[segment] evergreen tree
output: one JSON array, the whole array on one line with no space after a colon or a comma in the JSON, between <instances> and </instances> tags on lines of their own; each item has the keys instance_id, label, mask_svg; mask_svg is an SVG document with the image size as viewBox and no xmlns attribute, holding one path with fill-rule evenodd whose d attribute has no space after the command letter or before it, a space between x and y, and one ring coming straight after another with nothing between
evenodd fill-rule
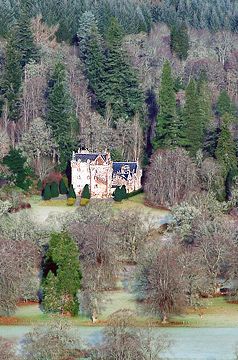
<instances>
[{"instance_id":1,"label":"evergreen tree","mask_svg":"<svg viewBox=\"0 0 238 360\"><path fill-rule=\"evenodd\" d=\"M44 200L50 200L52 197L51 192L51 188L50 184L46 184L46 185L43 191L42 196Z\"/></svg>"},{"instance_id":2,"label":"evergreen tree","mask_svg":"<svg viewBox=\"0 0 238 360\"><path fill-rule=\"evenodd\" d=\"M185 134L185 146L192 156L196 156L197 151L202 148L204 137L204 126L203 122L205 121L203 116L204 114L201 108L201 102L197 92L197 88L195 80L191 80L188 85L186 91L186 99L185 104L182 115L184 124Z\"/></svg>"},{"instance_id":3,"label":"evergreen tree","mask_svg":"<svg viewBox=\"0 0 238 360\"><path fill-rule=\"evenodd\" d=\"M174 89L174 82L172 76L171 66L169 61L165 61L162 72L161 82L159 96L159 114L157 118L156 132L154 141L153 142L154 148L175 146L179 143L180 131L178 122L178 118L176 112L176 95Z\"/></svg>"},{"instance_id":4,"label":"evergreen tree","mask_svg":"<svg viewBox=\"0 0 238 360\"><path fill-rule=\"evenodd\" d=\"M76 244L67 233L64 232L52 234L49 242L49 246L46 255L46 269L52 268L56 269L54 274L49 272L45 275L42 283L43 295L43 307L45 311L54 311L63 313L65 312L69 312L73 315L77 315L79 308L77 294L80 287L81 274L80 270L79 255L78 249Z\"/></svg>"},{"instance_id":5,"label":"evergreen tree","mask_svg":"<svg viewBox=\"0 0 238 360\"><path fill-rule=\"evenodd\" d=\"M26 164L27 159L23 156L21 151L16 149L11 148L11 149L8 155L6 155L3 159L3 164L7 166L11 171L14 177L15 185L27 191L31 182L27 177L31 173L30 169Z\"/></svg>"},{"instance_id":6,"label":"evergreen tree","mask_svg":"<svg viewBox=\"0 0 238 360\"><path fill-rule=\"evenodd\" d=\"M22 73L20 61L21 59L19 51L17 50L17 46L14 34L11 34L8 39L6 51L6 62L4 74L3 85L3 90L4 96L7 101L8 108L9 114L9 118L14 121L18 120L19 113L20 99L19 101L20 94L20 90L22 79Z\"/></svg>"},{"instance_id":7,"label":"evergreen tree","mask_svg":"<svg viewBox=\"0 0 238 360\"><path fill-rule=\"evenodd\" d=\"M48 100L48 106L47 123L52 129L53 136L55 140L59 146L61 170L64 170L74 148L74 139L71 135L75 132L71 130L74 126L75 119L72 113L72 103L66 82L66 73L64 65L58 62L55 67L54 72L52 78L50 82L50 86Z\"/></svg>"},{"instance_id":8,"label":"evergreen tree","mask_svg":"<svg viewBox=\"0 0 238 360\"><path fill-rule=\"evenodd\" d=\"M92 35L92 30L96 28L97 28L97 23L96 19L94 15L91 11L87 11L85 12L84 12L80 19L78 32L77 33L78 40L79 44L79 48L80 58L85 62L88 56L88 44L90 39Z\"/></svg>"},{"instance_id":9,"label":"evergreen tree","mask_svg":"<svg viewBox=\"0 0 238 360\"><path fill-rule=\"evenodd\" d=\"M224 175L224 178L226 178L229 172L229 171L233 171L237 170L236 144L235 143L232 137L232 135L229 129L229 126L231 119L230 120L231 115L226 113L223 117L223 122L220 135L218 140L217 147L215 153L217 159L219 163L222 167Z\"/></svg>"},{"instance_id":10,"label":"evergreen tree","mask_svg":"<svg viewBox=\"0 0 238 360\"><path fill-rule=\"evenodd\" d=\"M17 46L17 48L19 52L21 57L20 62L22 67L23 67L31 61L38 61L39 59L39 52L34 42L33 33L32 35L31 26L31 22L30 24L31 19L29 15L29 8L28 4L22 4L19 14L14 33L15 33L15 39Z\"/></svg>"},{"instance_id":11,"label":"evergreen tree","mask_svg":"<svg viewBox=\"0 0 238 360\"><path fill-rule=\"evenodd\" d=\"M200 103L201 119L203 126L203 134L211 122L213 116L212 112L212 108L210 92L208 86L206 79L202 76L199 80L197 86L198 95L198 99Z\"/></svg>"},{"instance_id":12,"label":"evergreen tree","mask_svg":"<svg viewBox=\"0 0 238 360\"><path fill-rule=\"evenodd\" d=\"M59 195L59 187L57 183L55 182L54 182L50 185L51 193L51 197L53 198L57 198Z\"/></svg>"},{"instance_id":13,"label":"evergreen tree","mask_svg":"<svg viewBox=\"0 0 238 360\"><path fill-rule=\"evenodd\" d=\"M117 202L121 202L123 199L123 194L124 196L122 188L119 186L117 186L113 194L113 199Z\"/></svg>"},{"instance_id":14,"label":"evergreen tree","mask_svg":"<svg viewBox=\"0 0 238 360\"><path fill-rule=\"evenodd\" d=\"M118 22L115 18L112 18L106 38L107 44L107 55L105 64L103 97L106 104L110 105L112 109L114 123L118 119L122 117L126 119L133 117L137 113L141 112L143 104L143 99L142 94L139 88L139 83L134 71L129 64L129 62L122 48L123 31Z\"/></svg>"},{"instance_id":15,"label":"evergreen tree","mask_svg":"<svg viewBox=\"0 0 238 360\"><path fill-rule=\"evenodd\" d=\"M90 185L86 184L83 189L82 191L81 198L88 199L92 198L91 197L90 190L89 191L89 186Z\"/></svg>"},{"instance_id":16,"label":"evergreen tree","mask_svg":"<svg viewBox=\"0 0 238 360\"><path fill-rule=\"evenodd\" d=\"M102 51L102 43L100 35L97 28L96 23L91 29L90 36L87 43L87 49L85 63L87 77L89 81L89 87L91 91L95 94L97 98L97 102L96 106L102 114L105 107L104 92L103 80L104 76L104 68L105 60L104 55Z\"/></svg>"},{"instance_id":17,"label":"evergreen tree","mask_svg":"<svg viewBox=\"0 0 238 360\"><path fill-rule=\"evenodd\" d=\"M69 188L68 194L68 198L75 198L76 200L76 196L72 183Z\"/></svg>"},{"instance_id":18,"label":"evergreen tree","mask_svg":"<svg viewBox=\"0 0 238 360\"><path fill-rule=\"evenodd\" d=\"M230 98L226 90L222 90L218 98L217 103L217 110L220 117L223 117L226 113L232 115L236 114L235 113L235 107Z\"/></svg>"},{"instance_id":19,"label":"evergreen tree","mask_svg":"<svg viewBox=\"0 0 238 360\"><path fill-rule=\"evenodd\" d=\"M184 24L176 24L172 26L171 33L171 50L177 55L180 60L186 60L188 55L189 45L189 39L187 26Z\"/></svg>"},{"instance_id":20,"label":"evergreen tree","mask_svg":"<svg viewBox=\"0 0 238 360\"><path fill-rule=\"evenodd\" d=\"M63 178L60 180L59 187L60 194L67 194L68 192L68 190L63 179Z\"/></svg>"}]
</instances>

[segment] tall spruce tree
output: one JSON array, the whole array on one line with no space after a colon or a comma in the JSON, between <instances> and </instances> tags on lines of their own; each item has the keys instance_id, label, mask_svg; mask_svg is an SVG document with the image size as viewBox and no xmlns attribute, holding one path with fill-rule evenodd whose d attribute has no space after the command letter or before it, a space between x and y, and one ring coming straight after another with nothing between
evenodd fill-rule
<instances>
[{"instance_id":1,"label":"tall spruce tree","mask_svg":"<svg viewBox=\"0 0 238 360\"><path fill-rule=\"evenodd\" d=\"M93 28L97 27L97 23L96 19L94 15L91 11L87 11L82 14L82 15L79 22L79 26L77 34L79 45L79 52L81 60L84 62L86 61L88 54L88 43L91 37Z\"/></svg>"},{"instance_id":2,"label":"tall spruce tree","mask_svg":"<svg viewBox=\"0 0 238 360\"><path fill-rule=\"evenodd\" d=\"M199 80L197 85L198 97L200 104L201 115L201 119L203 126L203 131L204 133L208 126L211 122L213 116L212 112L212 108L210 92L208 86L207 80L202 76Z\"/></svg>"},{"instance_id":3,"label":"tall spruce tree","mask_svg":"<svg viewBox=\"0 0 238 360\"><path fill-rule=\"evenodd\" d=\"M116 18L112 18L106 37L107 47L107 52L104 76L104 89L103 91L105 103L109 104L112 109L114 122L116 123L117 119L122 117L126 119L132 118L137 113L141 112L143 104L143 98L141 90L139 88L139 83L137 78L135 72L130 65L126 55L122 49L123 31Z\"/></svg>"},{"instance_id":4,"label":"tall spruce tree","mask_svg":"<svg viewBox=\"0 0 238 360\"><path fill-rule=\"evenodd\" d=\"M185 146L192 156L196 156L197 150L202 149L204 137L204 117L205 111L202 111L201 100L198 95L197 89L197 85L195 80L191 80L188 85L186 89L186 98L182 116L184 125L185 133Z\"/></svg>"},{"instance_id":5,"label":"tall spruce tree","mask_svg":"<svg viewBox=\"0 0 238 360\"><path fill-rule=\"evenodd\" d=\"M180 60L186 60L188 55L189 45L189 39L187 26L183 23L181 24L174 24L171 29L171 50L177 55Z\"/></svg>"},{"instance_id":6,"label":"tall spruce tree","mask_svg":"<svg viewBox=\"0 0 238 360\"><path fill-rule=\"evenodd\" d=\"M27 177L31 174L31 170L30 169L27 165L27 161L26 157L23 156L21 150L11 148L10 152L3 159L3 164L7 166L11 171L13 175L13 179L16 185L17 186L27 191L31 182Z\"/></svg>"},{"instance_id":7,"label":"tall spruce tree","mask_svg":"<svg viewBox=\"0 0 238 360\"><path fill-rule=\"evenodd\" d=\"M159 114L157 118L156 132L154 142L153 140L153 145L156 150L159 147L167 147L176 146L180 141L180 132L177 114L176 113L176 96L174 88L174 81L172 75L171 65L170 65L169 61L165 61L162 72L161 82L159 94Z\"/></svg>"},{"instance_id":8,"label":"tall spruce tree","mask_svg":"<svg viewBox=\"0 0 238 360\"><path fill-rule=\"evenodd\" d=\"M67 233L64 232L52 234L49 242L49 246L46 255L45 269L56 269L54 272L50 271L46 271L43 275L42 287L43 291L43 307L45 311L50 311L63 313L68 312L74 315L78 315L79 307L77 295L80 286L81 274L80 270L79 255L78 249L76 244Z\"/></svg>"},{"instance_id":9,"label":"tall spruce tree","mask_svg":"<svg viewBox=\"0 0 238 360\"><path fill-rule=\"evenodd\" d=\"M21 58L21 56L17 48L16 38L12 32L9 36L6 49L6 63L5 67L2 87L3 89L4 97L7 101L8 110L9 114L9 118L14 121L17 121L19 116L19 105L20 90L22 79Z\"/></svg>"},{"instance_id":10,"label":"tall spruce tree","mask_svg":"<svg viewBox=\"0 0 238 360\"><path fill-rule=\"evenodd\" d=\"M218 98L217 103L217 110L220 117L223 117L226 113L232 115L236 114L235 113L235 107L230 98L226 90L222 90Z\"/></svg>"},{"instance_id":11,"label":"tall spruce tree","mask_svg":"<svg viewBox=\"0 0 238 360\"><path fill-rule=\"evenodd\" d=\"M106 105L104 99L104 86L103 86L105 58L102 49L102 40L100 35L96 24L95 23L91 29L90 37L88 38L86 55L85 62L86 74L89 81L89 88L96 96L97 103L96 104L97 109L102 113Z\"/></svg>"},{"instance_id":12,"label":"tall spruce tree","mask_svg":"<svg viewBox=\"0 0 238 360\"><path fill-rule=\"evenodd\" d=\"M71 98L68 89L66 79L66 71L64 65L61 63L57 63L54 70L53 75L50 82L49 94L48 99L48 109L46 121L52 130L53 136L55 140L59 146L60 158L60 164L61 170L65 170L67 162L70 157L75 144L74 145L75 140L74 136L75 136L73 129L75 125L75 118L73 114L73 106Z\"/></svg>"},{"instance_id":13,"label":"tall spruce tree","mask_svg":"<svg viewBox=\"0 0 238 360\"><path fill-rule=\"evenodd\" d=\"M230 131L229 126L231 119L230 120L231 115L227 113L225 113L222 120L222 126L220 134L218 140L217 147L215 153L216 157L218 161L222 167L225 180L230 171L234 171L237 170L237 162L236 149L236 145L232 137L232 135Z\"/></svg>"},{"instance_id":14,"label":"tall spruce tree","mask_svg":"<svg viewBox=\"0 0 238 360\"><path fill-rule=\"evenodd\" d=\"M20 62L22 67L23 67L31 61L35 61L39 60L39 52L34 41L34 38L31 29L31 25L30 21L31 19L29 15L29 4L26 2L22 2L14 32L15 34L15 39L17 46L17 48L21 56Z\"/></svg>"}]
</instances>

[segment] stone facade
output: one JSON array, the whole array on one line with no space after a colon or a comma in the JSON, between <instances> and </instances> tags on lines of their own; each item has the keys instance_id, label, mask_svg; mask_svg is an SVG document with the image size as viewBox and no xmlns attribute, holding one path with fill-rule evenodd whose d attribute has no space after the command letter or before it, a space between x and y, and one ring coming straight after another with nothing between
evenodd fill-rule
<instances>
[{"instance_id":1,"label":"stone facade","mask_svg":"<svg viewBox=\"0 0 238 360\"><path fill-rule=\"evenodd\" d=\"M128 192L131 192L137 190L141 187L141 183L142 171L138 162L112 162L109 152L101 153L91 153L86 150L81 150L79 149L77 153L74 152L71 160L72 182L75 191L77 195L80 195L85 185L88 184L91 192L91 196L97 198L107 198L111 197L114 190L117 186L125 185Z\"/></svg>"}]
</instances>

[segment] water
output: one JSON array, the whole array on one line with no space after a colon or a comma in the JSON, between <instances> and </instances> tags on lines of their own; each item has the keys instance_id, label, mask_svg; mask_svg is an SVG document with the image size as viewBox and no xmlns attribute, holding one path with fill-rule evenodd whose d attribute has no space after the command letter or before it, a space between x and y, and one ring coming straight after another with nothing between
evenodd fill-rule
<instances>
[{"instance_id":1,"label":"water","mask_svg":"<svg viewBox=\"0 0 238 360\"><path fill-rule=\"evenodd\" d=\"M169 350L163 353L162 359L191 360L235 360L235 349L238 342L238 328L168 328L166 329L156 329L154 330L156 334L167 334L173 342ZM91 345L98 345L102 340L102 328L98 327L75 327L73 330L75 336L80 336L81 339ZM31 326L0 326L0 336L19 341L25 334L31 330Z\"/></svg>"}]
</instances>

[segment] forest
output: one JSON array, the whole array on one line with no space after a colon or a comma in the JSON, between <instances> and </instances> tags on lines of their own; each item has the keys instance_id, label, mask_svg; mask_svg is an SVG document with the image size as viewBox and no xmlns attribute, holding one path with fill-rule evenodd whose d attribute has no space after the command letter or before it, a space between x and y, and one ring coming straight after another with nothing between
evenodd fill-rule
<instances>
[{"instance_id":1,"label":"forest","mask_svg":"<svg viewBox=\"0 0 238 360\"><path fill-rule=\"evenodd\" d=\"M222 312L229 315L238 302L238 230L238 4L235 0L0 0L0 309L0 325L30 323L17 319L22 303L38 305L42 313L32 318L33 329L22 337L21 349L16 352L16 343L0 336L0 358L6 360L64 360L68 359L131 360L163 359L172 345L172 340L161 334L154 336L153 327L184 326L183 316L210 316L208 302L222 303ZM94 199L87 183L80 198L75 192L72 183L70 162L72 155L79 148L95 153L110 152L113 162L138 161L143 170L142 187L136 192L128 194L125 187L117 187L111 200ZM85 347L82 340L72 337L72 329L77 326L103 326L103 341ZM131 296L134 307L117 307L108 316L104 315L111 294L118 292L122 296ZM234 347L229 355L238 360Z\"/></svg>"}]
</instances>

